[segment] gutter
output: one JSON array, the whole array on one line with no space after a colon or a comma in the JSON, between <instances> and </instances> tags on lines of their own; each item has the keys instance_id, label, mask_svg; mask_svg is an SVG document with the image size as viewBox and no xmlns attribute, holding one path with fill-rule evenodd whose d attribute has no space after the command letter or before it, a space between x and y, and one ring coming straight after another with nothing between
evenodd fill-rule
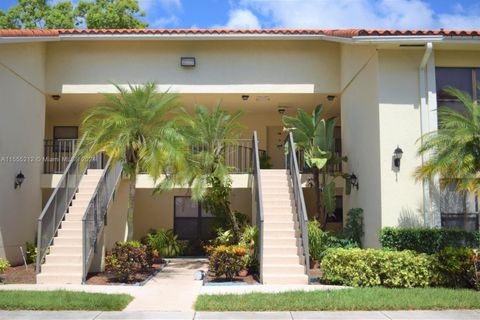
<instances>
[{"instance_id":1,"label":"gutter","mask_svg":"<svg viewBox=\"0 0 480 320\"><path fill-rule=\"evenodd\" d=\"M425 51L419 66L419 92L420 100L421 136L422 136L429 131L429 113L427 97L428 96L427 87L427 64L431 56L433 50L433 46L432 42L428 42L426 45ZM428 179L424 179L422 183L423 194L423 207L424 223L425 227L428 227L428 214L430 206L430 183ZM423 155L421 156L422 166L426 161L428 156ZM421 139L421 143L423 144L423 139Z\"/></svg>"}]
</instances>

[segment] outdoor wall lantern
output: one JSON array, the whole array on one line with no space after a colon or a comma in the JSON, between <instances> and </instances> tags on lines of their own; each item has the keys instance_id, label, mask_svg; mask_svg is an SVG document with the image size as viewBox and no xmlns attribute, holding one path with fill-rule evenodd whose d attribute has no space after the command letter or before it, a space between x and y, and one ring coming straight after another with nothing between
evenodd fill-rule
<instances>
[{"instance_id":1,"label":"outdoor wall lantern","mask_svg":"<svg viewBox=\"0 0 480 320\"><path fill-rule=\"evenodd\" d=\"M181 66L184 67L195 67L196 63L196 61L195 57L181 57Z\"/></svg>"},{"instance_id":2,"label":"outdoor wall lantern","mask_svg":"<svg viewBox=\"0 0 480 320\"><path fill-rule=\"evenodd\" d=\"M358 191L359 187L359 183L358 178L352 171L352 173L349 178L351 186L357 189Z\"/></svg>"},{"instance_id":3,"label":"outdoor wall lantern","mask_svg":"<svg viewBox=\"0 0 480 320\"><path fill-rule=\"evenodd\" d=\"M394 163L394 167L398 170L400 169L400 161L402 157L403 153L403 151L397 144L397 148L394 150L393 159Z\"/></svg>"},{"instance_id":4,"label":"outdoor wall lantern","mask_svg":"<svg viewBox=\"0 0 480 320\"><path fill-rule=\"evenodd\" d=\"M22 184L25 179L25 177L21 171L16 175L15 180L14 188L16 189L20 187L21 187Z\"/></svg>"}]
</instances>

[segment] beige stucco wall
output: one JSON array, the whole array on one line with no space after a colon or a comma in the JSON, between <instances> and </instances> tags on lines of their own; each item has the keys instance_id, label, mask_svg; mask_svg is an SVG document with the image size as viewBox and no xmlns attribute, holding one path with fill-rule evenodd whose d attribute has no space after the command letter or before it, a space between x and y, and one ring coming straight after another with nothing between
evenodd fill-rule
<instances>
[{"instance_id":1,"label":"beige stucco wall","mask_svg":"<svg viewBox=\"0 0 480 320\"><path fill-rule=\"evenodd\" d=\"M358 207L364 209L364 218L365 230L364 245L368 247L375 247L379 245L377 234L382 225L381 188L380 157L380 133L378 100L379 76L378 55L374 50L372 55L365 54L365 49L349 45L342 45L342 83L346 84L341 96L342 151L344 155L348 156L348 161L344 168L344 172L355 173L359 180L359 190L352 189L351 195L344 195L344 213L345 217L349 209ZM354 64L353 60L358 60Z\"/></svg>"},{"instance_id":2,"label":"beige stucco wall","mask_svg":"<svg viewBox=\"0 0 480 320\"><path fill-rule=\"evenodd\" d=\"M423 218L423 193L422 184L415 181L414 174L415 168L421 164L421 160L417 155L418 144L415 143L421 135L420 101L419 92L419 67L424 51L425 50L384 50L379 52L379 96L380 156L382 211L382 226L397 226L402 220L411 217ZM400 170L396 172L392 170L393 164L392 156L397 145L401 147L403 151Z\"/></svg>"},{"instance_id":3,"label":"beige stucco wall","mask_svg":"<svg viewBox=\"0 0 480 320\"><path fill-rule=\"evenodd\" d=\"M154 80L160 84L203 85L249 85L303 85L312 92L337 92L339 85L339 44L321 41L134 41L82 41L80 42L52 42L47 45L47 92L52 93L61 93L68 86L82 92L82 85L94 85L109 84L111 80L120 83L143 83ZM183 68L179 65L181 56L195 56L198 65L194 68Z\"/></svg>"},{"instance_id":4,"label":"beige stucco wall","mask_svg":"<svg viewBox=\"0 0 480 320\"><path fill-rule=\"evenodd\" d=\"M45 120L45 99L43 94L45 69L45 46L40 43L0 45L0 157L16 156L33 158L0 161L0 257L6 257L13 265L22 262L19 246L24 246L26 241L34 242L36 228L36 220L42 209L42 195L40 185L41 170L43 166L39 158L43 155L43 136ZM20 170L26 177L21 188L14 190L14 178Z\"/></svg>"}]
</instances>

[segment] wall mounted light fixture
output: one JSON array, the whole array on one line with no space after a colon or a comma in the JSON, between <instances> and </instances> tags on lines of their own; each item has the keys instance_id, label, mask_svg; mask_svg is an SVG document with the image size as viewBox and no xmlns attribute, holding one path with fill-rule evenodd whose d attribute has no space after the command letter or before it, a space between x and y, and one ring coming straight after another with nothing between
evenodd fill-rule
<instances>
[{"instance_id":1,"label":"wall mounted light fixture","mask_svg":"<svg viewBox=\"0 0 480 320\"><path fill-rule=\"evenodd\" d=\"M16 189L20 187L21 187L22 184L25 179L25 177L21 171L16 175L15 179L14 188Z\"/></svg>"},{"instance_id":2,"label":"wall mounted light fixture","mask_svg":"<svg viewBox=\"0 0 480 320\"><path fill-rule=\"evenodd\" d=\"M352 171L352 173L349 177L350 182L351 186L357 189L358 191L359 187L359 183L358 178Z\"/></svg>"},{"instance_id":3,"label":"wall mounted light fixture","mask_svg":"<svg viewBox=\"0 0 480 320\"><path fill-rule=\"evenodd\" d=\"M398 170L400 169L400 165L401 159L403 155L403 151L397 144L397 148L394 150L393 157L394 167Z\"/></svg>"},{"instance_id":4,"label":"wall mounted light fixture","mask_svg":"<svg viewBox=\"0 0 480 320\"><path fill-rule=\"evenodd\" d=\"M195 67L196 65L196 61L195 57L181 57L181 61L180 62L182 67Z\"/></svg>"}]
</instances>

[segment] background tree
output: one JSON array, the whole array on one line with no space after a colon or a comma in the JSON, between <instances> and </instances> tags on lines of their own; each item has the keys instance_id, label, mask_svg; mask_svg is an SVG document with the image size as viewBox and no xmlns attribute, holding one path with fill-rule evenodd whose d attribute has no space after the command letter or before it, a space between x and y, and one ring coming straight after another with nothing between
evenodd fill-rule
<instances>
[{"instance_id":1,"label":"background tree","mask_svg":"<svg viewBox=\"0 0 480 320\"><path fill-rule=\"evenodd\" d=\"M18 0L17 5L11 7L5 12L0 9L0 29L71 29L76 27L99 28L105 29L124 28L143 28L149 25L140 19L145 16L145 12L141 11L137 0L99 0L91 1L81 0L75 8L70 1L61 1L54 4L49 0Z\"/></svg>"},{"instance_id":2,"label":"background tree","mask_svg":"<svg viewBox=\"0 0 480 320\"><path fill-rule=\"evenodd\" d=\"M181 155L178 154L178 150L182 149L182 140L176 131L171 120L171 112L179 107L176 96L169 93L157 93L155 83L148 83L144 86L129 86L128 90L115 84L119 94L105 94L105 101L87 112L84 116L81 128L84 137L83 142L79 149L79 155L85 159L90 159L98 153L103 152L112 160L112 165L122 160L124 173L129 177L129 195L128 200L127 223L128 228L127 241L133 240L133 217L137 175L142 169L155 167L159 171L177 165L181 166Z\"/></svg>"},{"instance_id":3,"label":"background tree","mask_svg":"<svg viewBox=\"0 0 480 320\"><path fill-rule=\"evenodd\" d=\"M324 229L326 225L327 217L334 213L336 203L335 198L335 183L332 178L342 174L338 173L331 174L328 169L329 165L337 164L347 159L339 157L335 153L335 147L334 130L336 121L335 118L323 119L321 115L323 108L321 104L314 109L310 117L304 110L299 109L296 117L287 116L283 116L283 121L288 130L292 132L295 143L299 150L303 151L306 165L312 170L314 189L316 201L315 210L315 218L321 222L321 227Z\"/></svg>"},{"instance_id":4,"label":"background tree","mask_svg":"<svg viewBox=\"0 0 480 320\"><path fill-rule=\"evenodd\" d=\"M158 185L157 191L167 190L176 185L190 185L193 199L201 202L206 210L215 216L216 220L221 222L222 226L233 230L234 241L238 241L241 233L238 213L234 212L230 206L231 181L230 174L232 170L225 162L225 154L228 147L234 145L241 136L242 128L238 121L242 114L240 111L232 113L223 110L217 105L211 112L205 106L196 106L193 116L186 113L182 118L180 129L182 134L190 146L186 151L187 164L182 171L170 176Z\"/></svg>"},{"instance_id":5,"label":"background tree","mask_svg":"<svg viewBox=\"0 0 480 320\"><path fill-rule=\"evenodd\" d=\"M447 107L440 107L438 112L439 120L439 127L437 131L425 134L419 139L421 143L418 152L419 156L425 155L429 159L416 169L416 180L431 179L438 175L440 179L440 189L444 190L447 186L454 186L456 190L462 194L463 198L464 225L467 229L467 199L468 193L478 192L480 185L480 109L476 101L467 93L452 87L447 87L444 91L462 103L465 108L461 112Z\"/></svg>"},{"instance_id":6,"label":"background tree","mask_svg":"<svg viewBox=\"0 0 480 320\"><path fill-rule=\"evenodd\" d=\"M145 13L139 8L138 0L96 0L93 2L82 0L79 3L76 9L76 16L82 19L84 19L86 27L90 29L115 28L123 28L127 29L136 28L144 28L148 26L148 24L140 20L141 17L145 17Z\"/></svg>"}]
</instances>

